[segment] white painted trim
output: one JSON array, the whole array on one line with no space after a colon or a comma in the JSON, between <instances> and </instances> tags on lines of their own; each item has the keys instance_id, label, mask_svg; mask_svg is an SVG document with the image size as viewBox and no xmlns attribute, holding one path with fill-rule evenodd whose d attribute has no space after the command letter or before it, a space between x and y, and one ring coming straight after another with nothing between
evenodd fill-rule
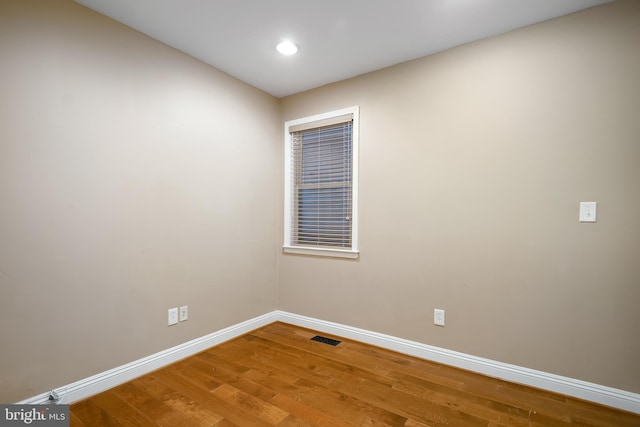
<instances>
[{"instance_id":1,"label":"white painted trim","mask_svg":"<svg viewBox=\"0 0 640 427\"><path fill-rule=\"evenodd\" d=\"M574 397L594 402L635 413L640 415L640 394L630 392L566 377L470 355L353 327L281 311L277 311L277 317L279 321L354 340L428 360L468 370L496 378Z\"/></svg>"},{"instance_id":2,"label":"white painted trim","mask_svg":"<svg viewBox=\"0 0 640 427\"><path fill-rule=\"evenodd\" d=\"M187 342L121 366L55 389L61 398L60 403L68 403L81 400L146 374L180 360L266 325L277 321L277 312L273 311L264 315L245 321L210 334ZM41 404L48 403L49 392L46 392L22 401L17 404Z\"/></svg>"},{"instance_id":3,"label":"white painted trim","mask_svg":"<svg viewBox=\"0 0 640 427\"><path fill-rule=\"evenodd\" d=\"M56 389L54 390L62 397L61 403L75 402L133 379L212 347L274 322L279 321L354 340L425 359L468 370L512 382L530 386L594 402L635 413L640 415L640 394L630 392L566 377L491 360L345 325L277 310L232 326L113 369ZM43 393L17 403L22 404L39 404L48 403L48 393Z\"/></svg>"},{"instance_id":4,"label":"white painted trim","mask_svg":"<svg viewBox=\"0 0 640 427\"><path fill-rule=\"evenodd\" d=\"M283 251L286 253L290 253L306 255L315 255L333 257L354 259L358 258L359 254L357 251L322 248L309 248L294 246L283 246Z\"/></svg>"}]
</instances>

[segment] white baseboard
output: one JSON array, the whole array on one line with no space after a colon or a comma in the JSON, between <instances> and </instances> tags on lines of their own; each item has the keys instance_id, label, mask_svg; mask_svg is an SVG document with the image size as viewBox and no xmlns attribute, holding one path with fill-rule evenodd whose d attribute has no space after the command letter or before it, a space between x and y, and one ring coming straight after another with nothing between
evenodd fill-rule
<instances>
[{"instance_id":1,"label":"white baseboard","mask_svg":"<svg viewBox=\"0 0 640 427\"><path fill-rule=\"evenodd\" d=\"M491 360L395 337L331 322L303 316L277 310L277 319L283 322L381 347L420 358L460 368L512 382L562 394L594 402L635 413L640 415L640 394L630 392L566 377Z\"/></svg>"},{"instance_id":2,"label":"white baseboard","mask_svg":"<svg viewBox=\"0 0 640 427\"><path fill-rule=\"evenodd\" d=\"M630 392L596 384L495 361L374 332L340 324L281 311L274 311L257 317L127 364L59 388L54 389L62 397L61 404L78 401L143 375L214 346L274 322L279 321L362 342L424 359L449 365L512 382L530 386L594 402L635 413L640 415L640 394ZM20 404L42 404L48 402L49 392L18 402Z\"/></svg>"},{"instance_id":3,"label":"white baseboard","mask_svg":"<svg viewBox=\"0 0 640 427\"><path fill-rule=\"evenodd\" d=\"M59 388L54 389L62 399L57 403L69 403L81 400L141 376L219 344L237 337L253 330L277 321L277 312L274 311L229 327L135 361ZM17 404L41 404L48 403L49 391L22 401Z\"/></svg>"}]
</instances>

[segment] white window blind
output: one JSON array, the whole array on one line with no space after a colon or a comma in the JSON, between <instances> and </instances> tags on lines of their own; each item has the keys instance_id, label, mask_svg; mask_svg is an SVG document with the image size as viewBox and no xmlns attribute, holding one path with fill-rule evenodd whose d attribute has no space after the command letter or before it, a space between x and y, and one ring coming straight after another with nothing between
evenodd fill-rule
<instances>
[{"instance_id":1,"label":"white window blind","mask_svg":"<svg viewBox=\"0 0 640 427\"><path fill-rule=\"evenodd\" d=\"M352 155L352 120L343 123L304 130L292 133L292 172L294 213L296 217L292 225L292 241L295 245L351 248L352 242L351 224L352 218L352 184L353 180Z\"/></svg>"},{"instance_id":2,"label":"white window blind","mask_svg":"<svg viewBox=\"0 0 640 427\"><path fill-rule=\"evenodd\" d=\"M296 120L285 123L286 158L285 192L285 243L284 248L287 252L357 258L357 106L347 109Z\"/></svg>"}]
</instances>

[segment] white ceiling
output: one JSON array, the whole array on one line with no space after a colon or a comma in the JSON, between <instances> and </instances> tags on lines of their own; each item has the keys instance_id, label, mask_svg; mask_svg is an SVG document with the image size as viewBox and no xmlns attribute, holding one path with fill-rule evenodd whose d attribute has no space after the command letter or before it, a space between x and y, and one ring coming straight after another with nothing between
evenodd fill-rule
<instances>
[{"instance_id":1,"label":"white ceiling","mask_svg":"<svg viewBox=\"0 0 640 427\"><path fill-rule=\"evenodd\" d=\"M484 38L605 3L610 0L223 0L75 0L80 3L182 51L277 97L286 96L444 50L448 48ZM286 58L275 51L275 45L283 39L290 39L300 46L299 54Z\"/></svg>"}]
</instances>

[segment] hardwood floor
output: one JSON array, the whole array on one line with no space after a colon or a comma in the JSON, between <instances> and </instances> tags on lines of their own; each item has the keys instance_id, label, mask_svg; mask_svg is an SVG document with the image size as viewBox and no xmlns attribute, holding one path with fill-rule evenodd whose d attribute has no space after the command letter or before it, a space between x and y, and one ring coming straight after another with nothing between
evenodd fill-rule
<instances>
[{"instance_id":1,"label":"hardwood floor","mask_svg":"<svg viewBox=\"0 0 640 427\"><path fill-rule=\"evenodd\" d=\"M316 332L282 323L275 323L120 386L71 405L71 426L82 427L112 426L165 426L169 427L226 426L400 426L413 427L436 426L524 426L640 426L640 416L555 394L514 384L332 336L343 341L336 347L310 340Z\"/></svg>"}]
</instances>

